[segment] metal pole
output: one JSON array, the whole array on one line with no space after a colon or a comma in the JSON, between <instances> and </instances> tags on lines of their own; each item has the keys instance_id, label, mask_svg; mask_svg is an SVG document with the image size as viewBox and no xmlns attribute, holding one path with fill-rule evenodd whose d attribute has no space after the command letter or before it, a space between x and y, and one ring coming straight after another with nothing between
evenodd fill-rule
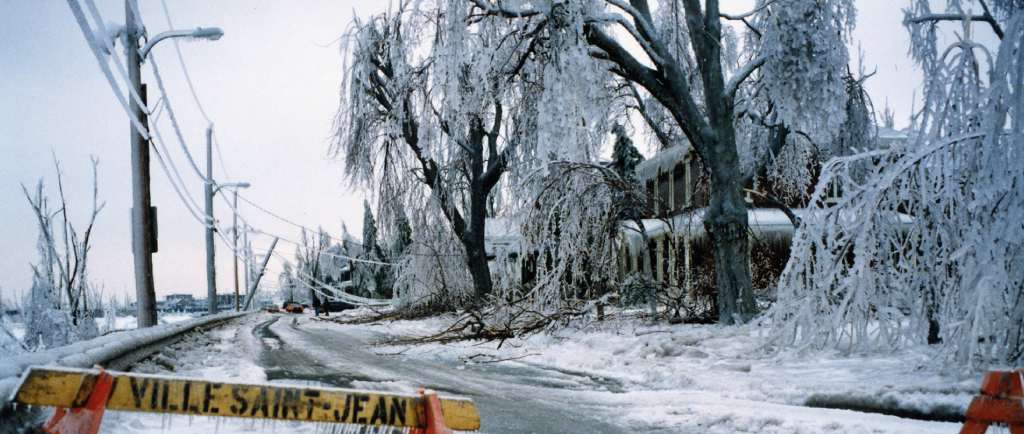
<instances>
[{"instance_id":1,"label":"metal pole","mask_svg":"<svg viewBox=\"0 0 1024 434\"><path fill-rule=\"evenodd\" d=\"M233 271L235 291L235 310L240 311L239 290L238 265L238 237L237 214L238 186L234 190L233 217L233 226L232 230L233 236L234 258L234 267Z\"/></svg>"},{"instance_id":2,"label":"metal pole","mask_svg":"<svg viewBox=\"0 0 1024 434\"><path fill-rule=\"evenodd\" d=\"M157 318L152 257L153 225L151 211L149 162L148 142L132 122L131 129L132 182L133 200L132 217L131 221L137 304L137 320L139 328L150 327L157 324ZM138 49L138 39L142 32L132 11L132 0L126 0L127 62L130 85L144 98L144 88L141 82L141 59ZM129 97L131 112L143 126L148 124L142 108L134 98Z\"/></svg>"},{"instance_id":3,"label":"metal pole","mask_svg":"<svg viewBox=\"0 0 1024 434\"><path fill-rule=\"evenodd\" d=\"M252 261L251 248L248 238L248 231L249 227L246 225L246 229L243 233L243 242L245 255L245 262L244 285L247 291L245 296L248 297L249 285L251 270L251 259Z\"/></svg>"},{"instance_id":4,"label":"metal pole","mask_svg":"<svg viewBox=\"0 0 1024 434\"><path fill-rule=\"evenodd\" d=\"M207 178L204 191L205 193L205 204L207 220L206 233L207 269L208 293L208 313L212 315L218 313L215 273L214 219L213 212L213 198L214 190L212 171L212 124L207 130Z\"/></svg>"},{"instance_id":5,"label":"metal pole","mask_svg":"<svg viewBox=\"0 0 1024 434\"><path fill-rule=\"evenodd\" d=\"M258 273L254 276L254 280L250 288L244 304L244 310L249 310L250 304L258 286L260 280L271 257L273 251L278 241L278 237L275 237L266 255Z\"/></svg>"}]
</instances>

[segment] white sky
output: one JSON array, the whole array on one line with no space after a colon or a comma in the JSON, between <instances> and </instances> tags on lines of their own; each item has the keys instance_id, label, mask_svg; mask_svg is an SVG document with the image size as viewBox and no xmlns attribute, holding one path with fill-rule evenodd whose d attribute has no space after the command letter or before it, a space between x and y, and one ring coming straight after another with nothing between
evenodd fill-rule
<instances>
[{"instance_id":1,"label":"white sky","mask_svg":"<svg viewBox=\"0 0 1024 434\"><path fill-rule=\"evenodd\" d=\"M333 235L340 235L342 221L357 237L361 235L364 195L343 184L341 163L328 157L333 118L338 108L343 59L337 43L355 14L363 18L386 11L386 2L352 1L224 1L168 0L168 7L175 29L217 26L226 33L219 41L180 42L180 48L202 106L214 124L226 174L215 151L214 178L219 182L250 182L253 186L240 195L288 220L310 227L322 226ZM129 122L97 64L66 2L56 1L0 0L0 162L0 297L11 301L31 287L31 263L37 262L37 226L20 184L32 188L43 177L53 208L58 198L53 157L59 159L72 222L82 231L91 207L91 155L99 158L99 197L107 204L98 217L91 244L89 278L109 295L134 297L134 279L128 222L131 195ZM920 84L920 75L907 58L909 36L901 24L907 0L860 0L856 37L865 53L865 70L878 72L866 84L879 112L887 99L896 112L897 127L906 126L913 92ZM204 230L178 197L154 157L151 168L153 204L159 208L159 252L154 255L157 299L176 293L206 294ZM191 153L205 171L205 120L201 117L185 81L171 40L159 43L152 51ZM202 186L178 146L166 115L161 116L158 126L192 197L202 206ZM262 231L298 241L300 229L241 202L238 207L248 221ZM150 36L169 29L160 2L152 0L140 2L141 14ZM218 292L233 291L230 250L217 239ZM95 0L106 22L124 23L124 3L116 0ZM143 65L143 81L149 84L150 107L159 95L150 64ZM215 202L216 216L225 225L231 225L231 211L220 197ZM724 0L724 9L737 13L750 4L749 0ZM254 240L254 250L261 254L270 244L268 235ZM292 258L296 246L281 241L276 251ZM279 261L273 260L267 279L275 283Z\"/></svg>"}]
</instances>

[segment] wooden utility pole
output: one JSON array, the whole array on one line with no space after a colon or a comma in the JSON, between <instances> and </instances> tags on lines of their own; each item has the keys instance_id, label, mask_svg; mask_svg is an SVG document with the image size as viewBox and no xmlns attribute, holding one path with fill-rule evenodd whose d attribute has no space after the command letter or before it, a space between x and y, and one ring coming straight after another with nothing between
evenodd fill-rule
<instances>
[{"instance_id":1,"label":"wooden utility pole","mask_svg":"<svg viewBox=\"0 0 1024 434\"><path fill-rule=\"evenodd\" d=\"M131 122L131 139L133 206L131 214L132 241L136 286L138 328L149 327L157 324L157 315L154 286L152 253L156 251L154 231L155 227L154 213L151 207L149 161L149 142L136 127L136 123ZM126 0L127 65L130 84L145 105L145 88L141 82L141 59L138 40L142 32L141 23L136 22L133 10L132 0ZM130 109L140 125L147 126L148 121L143 109L136 99L129 96Z\"/></svg>"},{"instance_id":2,"label":"wooden utility pole","mask_svg":"<svg viewBox=\"0 0 1024 434\"><path fill-rule=\"evenodd\" d=\"M214 232L213 199L214 190L212 171L212 124L207 130L207 179L205 185L206 233L207 272L208 290L208 314L215 314L218 312L215 274L215 266L214 262L215 258Z\"/></svg>"}]
</instances>

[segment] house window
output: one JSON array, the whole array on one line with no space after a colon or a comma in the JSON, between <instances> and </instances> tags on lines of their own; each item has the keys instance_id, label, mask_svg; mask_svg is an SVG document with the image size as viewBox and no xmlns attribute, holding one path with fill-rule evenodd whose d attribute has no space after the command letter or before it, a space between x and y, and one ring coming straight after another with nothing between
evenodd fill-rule
<instances>
[{"instance_id":1,"label":"house window","mask_svg":"<svg viewBox=\"0 0 1024 434\"><path fill-rule=\"evenodd\" d=\"M826 189L826 193L825 202L826 206L832 206L838 203L840 198L842 197L842 189L841 184L839 179L834 179L830 181Z\"/></svg>"}]
</instances>

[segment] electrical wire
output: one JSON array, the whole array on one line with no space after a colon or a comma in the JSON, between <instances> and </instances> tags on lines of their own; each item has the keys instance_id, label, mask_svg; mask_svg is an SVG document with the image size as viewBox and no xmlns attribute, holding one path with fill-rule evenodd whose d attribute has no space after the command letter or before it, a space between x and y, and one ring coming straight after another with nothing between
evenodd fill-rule
<instances>
[{"instance_id":1,"label":"electrical wire","mask_svg":"<svg viewBox=\"0 0 1024 434\"><path fill-rule=\"evenodd\" d=\"M181 52L179 43L177 39L172 39L178 59L189 89L199 111L207 122L212 127L213 122L206 113L196 92L183 56ZM226 167L222 153L219 147L219 143L216 139L216 135L214 133L213 141L217 154L221 168L224 174L225 179L230 183L231 179ZM162 7L167 21L168 28L174 28L167 5L166 0L161 0Z\"/></svg>"},{"instance_id":2,"label":"electrical wire","mask_svg":"<svg viewBox=\"0 0 1024 434\"><path fill-rule=\"evenodd\" d=\"M263 212L284 222L301 229L315 233L319 232L318 231L289 220L274 213L254 203L243 196L239 195L239 199ZM465 256L461 254L442 254L406 252L405 254L424 256ZM367 247L360 243L346 240L345 242L360 246L365 249ZM301 244L282 238L282 241L301 246ZM378 263L374 261L369 261L372 263ZM233 207L229 203L229 207ZM362 262L366 260L358 260Z\"/></svg>"},{"instance_id":3,"label":"electrical wire","mask_svg":"<svg viewBox=\"0 0 1024 434\"><path fill-rule=\"evenodd\" d=\"M206 114L195 91L194 87L184 61L177 39L171 39L174 43L175 49L187 83L196 104L200 112L204 118L209 124L213 123ZM161 0L161 2L169 30L174 28L167 6L166 0Z\"/></svg>"},{"instance_id":4,"label":"electrical wire","mask_svg":"<svg viewBox=\"0 0 1024 434\"><path fill-rule=\"evenodd\" d=\"M226 180L230 183L231 182L231 178L227 170L221 150L219 146L219 140L218 142L216 131L214 130L212 135L212 139L214 146L214 148L217 153L218 160Z\"/></svg>"},{"instance_id":5,"label":"electrical wire","mask_svg":"<svg viewBox=\"0 0 1024 434\"><path fill-rule=\"evenodd\" d=\"M101 15L93 0L85 0L86 5L90 11L97 26L103 36L102 40L107 53L113 58L115 64L125 83L131 83L130 77L121 62L120 56L114 48L113 41L109 37L110 33L108 31ZM130 95L136 102L138 106L143 107L144 112L149 115L148 109L134 86L128 85Z\"/></svg>"},{"instance_id":6,"label":"electrical wire","mask_svg":"<svg viewBox=\"0 0 1024 434\"><path fill-rule=\"evenodd\" d=\"M178 193L184 204L197 220L206 227L213 227L209 217L202 212L203 217L198 216L201 208L198 203L190 193L184 187L185 183L172 159L163 139L157 124L158 116L154 116L152 124L154 136L158 139L152 145L160 160L161 164L164 164L164 160L160 153L161 148L164 155L167 155L167 163L172 171L177 182L171 179L172 185ZM161 102L166 106L166 100L161 98L158 102L158 108ZM178 186L180 184L184 190L184 195L179 191ZM160 149L156 148L158 142ZM169 178L171 173L168 173Z\"/></svg>"},{"instance_id":7,"label":"electrical wire","mask_svg":"<svg viewBox=\"0 0 1024 434\"><path fill-rule=\"evenodd\" d=\"M192 167L201 180L208 184L213 184L213 180L205 176L198 167L189 151L171 107L167 93L164 87L163 82L158 70L156 62L151 51L149 58L157 84L164 102L168 115L183 151ZM212 122L209 127L212 129Z\"/></svg>"},{"instance_id":8,"label":"electrical wire","mask_svg":"<svg viewBox=\"0 0 1024 434\"><path fill-rule=\"evenodd\" d=\"M149 140L150 137L146 129L132 111L114 76L104 55L99 51L99 43L95 40L95 36L81 7L77 0L67 0L70 8L99 64L100 67L117 98L128 115L131 122L138 132L144 139ZM128 86L130 89L134 86Z\"/></svg>"},{"instance_id":9,"label":"electrical wire","mask_svg":"<svg viewBox=\"0 0 1024 434\"><path fill-rule=\"evenodd\" d=\"M384 300L375 300L357 296L343 292L337 292L332 290L333 294L329 295L326 294L318 288L309 284L302 280L298 282L321 295L338 299L355 304L381 306L390 305L390 301ZM332 288L332 286L325 283L314 277L298 266L294 263L285 258L281 254L274 252L273 254L279 258L283 262L292 265L293 269L297 274L302 273L303 277L310 279L315 283L321 285L325 288Z\"/></svg>"}]
</instances>

